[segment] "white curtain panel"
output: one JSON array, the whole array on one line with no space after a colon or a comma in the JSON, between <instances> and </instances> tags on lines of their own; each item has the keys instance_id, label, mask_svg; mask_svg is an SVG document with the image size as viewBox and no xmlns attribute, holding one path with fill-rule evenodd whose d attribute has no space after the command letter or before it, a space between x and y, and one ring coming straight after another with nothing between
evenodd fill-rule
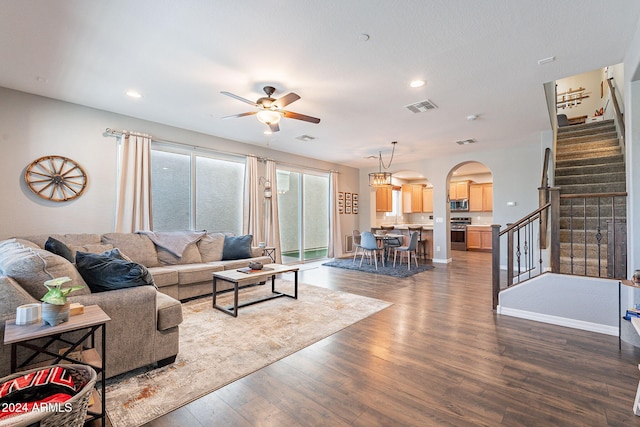
<instances>
[{"instance_id":1,"label":"white curtain panel","mask_svg":"<svg viewBox=\"0 0 640 427\"><path fill-rule=\"evenodd\" d=\"M119 170L117 187L118 191L116 203L116 211L115 232L151 231L153 227L152 220L151 177L150 153L151 139L150 135L123 132L119 140L119 155L118 164Z\"/></svg>"},{"instance_id":2,"label":"white curtain panel","mask_svg":"<svg viewBox=\"0 0 640 427\"><path fill-rule=\"evenodd\" d=\"M329 204L329 232L328 257L331 258L343 256L342 246L340 220L337 207L338 183L339 174L335 171L330 171L329 194L330 199Z\"/></svg>"},{"instance_id":3,"label":"white curtain panel","mask_svg":"<svg viewBox=\"0 0 640 427\"><path fill-rule=\"evenodd\" d=\"M246 161L244 191L243 222L243 233L253 235L253 245L257 246L258 242L261 241L263 235L262 230L263 219L260 207L262 202L263 194L260 188L258 166L258 159L254 156L247 156Z\"/></svg>"},{"instance_id":4,"label":"white curtain panel","mask_svg":"<svg viewBox=\"0 0 640 427\"><path fill-rule=\"evenodd\" d=\"M266 201L266 209L267 215L265 239L266 245L267 246L276 248L276 263L282 263L279 227L278 202L278 193L277 182L276 163L271 160L266 160L266 178L271 183L272 193L271 199Z\"/></svg>"}]
</instances>

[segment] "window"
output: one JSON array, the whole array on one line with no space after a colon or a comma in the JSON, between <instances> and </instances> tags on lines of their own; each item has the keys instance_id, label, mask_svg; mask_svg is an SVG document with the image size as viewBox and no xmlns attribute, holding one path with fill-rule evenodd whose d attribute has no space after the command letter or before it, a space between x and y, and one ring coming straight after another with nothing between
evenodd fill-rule
<instances>
[{"instance_id":1,"label":"window","mask_svg":"<svg viewBox=\"0 0 640 427\"><path fill-rule=\"evenodd\" d=\"M154 143L151 151L153 221L154 231L170 231L190 229L213 231L232 232L239 235L242 231L242 214L244 179L244 158L184 149L179 149Z\"/></svg>"}]
</instances>

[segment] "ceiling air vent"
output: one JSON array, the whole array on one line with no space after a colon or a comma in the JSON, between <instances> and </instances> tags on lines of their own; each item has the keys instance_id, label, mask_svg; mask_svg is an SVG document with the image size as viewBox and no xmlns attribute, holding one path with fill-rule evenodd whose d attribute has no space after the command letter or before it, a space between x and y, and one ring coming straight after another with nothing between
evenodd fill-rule
<instances>
[{"instance_id":1,"label":"ceiling air vent","mask_svg":"<svg viewBox=\"0 0 640 427\"><path fill-rule=\"evenodd\" d=\"M429 100L425 100L412 104L404 106L410 111L414 113L419 113L439 108L431 101Z\"/></svg>"},{"instance_id":2,"label":"ceiling air vent","mask_svg":"<svg viewBox=\"0 0 640 427\"><path fill-rule=\"evenodd\" d=\"M456 141L457 144L461 145L465 145L477 143L477 140L473 139L468 139L464 140Z\"/></svg>"},{"instance_id":3,"label":"ceiling air vent","mask_svg":"<svg viewBox=\"0 0 640 427\"><path fill-rule=\"evenodd\" d=\"M304 134L306 135L302 135L295 138L297 139L306 142L311 141L317 138Z\"/></svg>"}]
</instances>

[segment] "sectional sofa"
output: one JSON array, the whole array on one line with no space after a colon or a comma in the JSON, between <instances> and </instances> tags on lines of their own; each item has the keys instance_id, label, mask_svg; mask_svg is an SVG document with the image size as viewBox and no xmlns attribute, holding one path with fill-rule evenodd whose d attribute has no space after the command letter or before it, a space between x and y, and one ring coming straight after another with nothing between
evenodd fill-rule
<instances>
[{"instance_id":1,"label":"sectional sofa","mask_svg":"<svg viewBox=\"0 0 640 427\"><path fill-rule=\"evenodd\" d=\"M68 300L86 305L97 304L112 318L107 324L107 354L106 376L110 377L147 365L172 363L178 353L179 326L182 321L181 300L212 293L212 273L226 269L246 267L250 261L272 262L269 257L262 256L262 249L253 247L246 248L246 238L243 243L245 251L230 257L223 253L228 236L221 233L201 233L186 245L179 256L172 250L166 249L153 242L157 236L137 233L109 233L105 234L44 234L0 241L0 333L4 336L4 321L15 317L18 305L38 302L45 292L44 281L68 275L73 281L65 285L85 285L84 289L72 293ZM75 265L67 259L44 248L50 238L63 243L75 257L75 252L101 254L115 248L133 262L144 265L152 276L156 286L136 286L102 292L92 292ZM0 376L8 376L10 367L10 346L0 346ZM237 258L243 254L251 257Z\"/></svg>"}]
</instances>

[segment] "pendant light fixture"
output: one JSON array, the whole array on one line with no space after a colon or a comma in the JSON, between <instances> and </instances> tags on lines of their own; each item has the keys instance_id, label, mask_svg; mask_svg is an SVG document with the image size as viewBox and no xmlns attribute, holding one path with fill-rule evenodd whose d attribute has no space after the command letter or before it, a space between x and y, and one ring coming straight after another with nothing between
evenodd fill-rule
<instances>
[{"instance_id":1,"label":"pendant light fixture","mask_svg":"<svg viewBox=\"0 0 640 427\"><path fill-rule=\"evenodd\" d=\"M379 171L377 172L369 173L369 186L376 187L381 187L390 186L392 182L392 174L389 172L383 172L383 169L386 169L390 168L393 158L397 141L393 141L392 144L393 147L391 157L389 163L385 167L382 157L381 150L379 153Z\"/></svg>"}]
</instances>

